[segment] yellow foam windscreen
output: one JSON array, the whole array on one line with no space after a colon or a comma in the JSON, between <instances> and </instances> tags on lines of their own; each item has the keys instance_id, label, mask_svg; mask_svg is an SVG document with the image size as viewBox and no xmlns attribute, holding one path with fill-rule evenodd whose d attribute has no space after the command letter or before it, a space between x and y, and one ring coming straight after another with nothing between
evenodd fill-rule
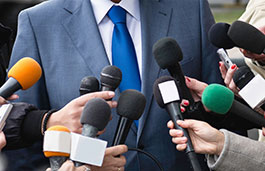
<instances>
[{"instance_id":1,"label":"yellow foam windscreen","mask_svg":"<svg viewBox=\"0 0 265 171\"><path fill-rule=\"evenodd\" d=\"M44 151L44 155L47 157L60 156L69 157L70 155L69 153L57 152L48 151ZM47 129L46 131L57 131L66 132L70 133L70 131L67 127L59 125L55 125L57 126L53 126Z\"/></svg>"},{"instance_id":2,"label":"yellow foam windscreen","mask_svg":"<svg viewBox=\"0 0 265 171\"><path fill-rule=\"evenodd\" d=\"M42 71L40 65L33 59L29 57L23 57L25 58L20 59L10 70L8 73L8 77L12 77L18 81L22 88L22 90L25 90L29 88L39 80L42 74Z\"/></svg>"}]
</instances>

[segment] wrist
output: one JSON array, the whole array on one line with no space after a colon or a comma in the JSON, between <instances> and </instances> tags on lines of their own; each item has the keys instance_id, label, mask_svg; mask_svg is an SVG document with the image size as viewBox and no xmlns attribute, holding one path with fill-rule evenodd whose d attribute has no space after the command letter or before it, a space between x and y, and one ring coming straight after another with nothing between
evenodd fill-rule
<instances>
[{"instance_id":1,"label":"wrist","mask_svg":"<svg viewBox=\"0 0 265 171\"><path fill-rule=\"evenodd\" d=\"M55 115L52 115L58 110L53 109L51 110L50 110L46 113L45 114L42 120L42 124L41 131L44 136L44 132L50 127L56 125L56 123L55 125L56 119L54 119Z\"/></svg>"},{"instance_id":2,"label":"wrist","mask_svg":"<svg viewBox=\"0 0 265 171\"><path fill-rule=\"evenodd\" d=\"M218 139L217 137L216 151L215 153L216 155L220 155L223 149L224 145L225 137L224 138L224 133L220 131L218 131L218 136L217 134Z\"/></svg>"}]
</instances>

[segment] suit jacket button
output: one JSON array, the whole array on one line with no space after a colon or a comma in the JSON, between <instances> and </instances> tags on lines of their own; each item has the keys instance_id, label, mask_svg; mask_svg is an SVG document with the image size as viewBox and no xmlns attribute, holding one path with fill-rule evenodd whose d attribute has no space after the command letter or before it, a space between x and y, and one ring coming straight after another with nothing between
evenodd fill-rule
<instances>
[{"instance_id":1,"label":"suit jacket button","mask_svg":"<svg viewBox=\"0 0 265 171\"><path fill-rule=\"evenodd\" d=\"M138 149L143 150L144 149L144 145L140 144L139 146L138 144Z\"/></svg>"}]
</instances>

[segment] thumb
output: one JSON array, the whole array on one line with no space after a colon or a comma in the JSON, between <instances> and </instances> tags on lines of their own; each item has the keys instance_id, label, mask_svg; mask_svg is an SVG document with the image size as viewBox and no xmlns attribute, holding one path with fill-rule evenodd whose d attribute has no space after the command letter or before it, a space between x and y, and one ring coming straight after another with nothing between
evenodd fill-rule
<instances>
[{"instance_id":1,"label":"thumb","mask_svg":"<svg viewBox=\"0 0 265 171\"><path fill-rule=\"evenodd\" d=\"M185 79L186 77L185 81L188 88L193 91L200 96L201 96L201 95L206 87L209 86L205 83L192 78L186 76Z\"/></svg>"}]
</instances>

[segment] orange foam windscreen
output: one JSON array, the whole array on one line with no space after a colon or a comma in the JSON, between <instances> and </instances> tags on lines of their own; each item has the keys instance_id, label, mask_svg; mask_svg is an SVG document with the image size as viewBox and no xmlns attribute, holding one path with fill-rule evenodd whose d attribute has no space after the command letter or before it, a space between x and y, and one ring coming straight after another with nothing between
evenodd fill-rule
<instances>
[{"instance_id":1,"label":"orange foam windscreen","mask_svg":"<svg viewBox=\"0 0 265 171\"><path fill-rule=\"evenodd\" d=\"M60 156L69 157L70 155L69 153L57 152L48 151L44 151L44 155L47 157ZM57 131L66 132L70 133L70 131L67 127L59 125L55 125L57 126L53 126L47 129L46 131Z\"/></svg>"},{"instance_id":2,"label":"orange foam windscreen","mask_svg":"<svg viewBox=\"0 0 265 171\"><path fill-rule=\"evenodd\" d=\"M25 58L20 59L10 70L8 73L8 77L12 77L18 81L22 88L22 90L25 90L29 88L39 80L42 74L42 71L40 65L33 59L29 57L23 57Z\"/></svg>"}]
</instances>

